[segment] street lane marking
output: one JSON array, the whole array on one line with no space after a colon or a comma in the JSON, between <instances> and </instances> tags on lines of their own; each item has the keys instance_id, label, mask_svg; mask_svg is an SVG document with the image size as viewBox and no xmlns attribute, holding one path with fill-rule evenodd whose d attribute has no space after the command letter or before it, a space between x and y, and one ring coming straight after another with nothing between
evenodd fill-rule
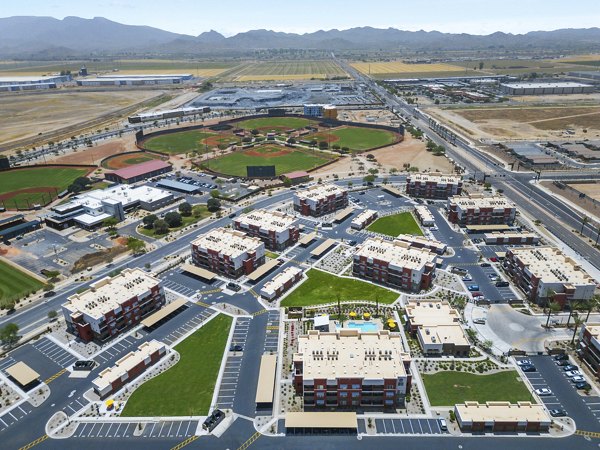
<instances>
[{"instance_id":1,"label":"street lane marking","mask_svg":"<svg viewBox=\"0 0 600 450\"><path fill-rule=\"evenodd\" d=\"M178 450L186 446L200 437L195 435L193 436L192 436L178 444L174 447L171 448L171 450Z\"/></svg>"},{"instance_id":2,"label":"street lane marking","mask_svg":"<svg viewBox=\"0 0 600 450\"><path fill-rule=\"evenodd\" d=\"M254 434L245 442L237 449L240 450L244 450L246 449L256 441L261 435L261 433L257 432Z\"/></svg>"},{"instance_id":3,"label":"street lane marking","mask_svg":"<svg viewBox=\"0 0 600 450\"><path fill-rule=\"evenodd\" d=\"M56 379L68 371L66 369L62 369L62 370L58 372L43 382L46 384L48 384Z\"/></svg>"},{"instance_id":4,"label":"street lane marking","mask_svg":"<svg viewBox=\"0 0 600 450\"><path fill-rule=\"evenodd\" d=\"M39 444L49 438L49 436L45 434L39 438L20 448L19 450L26 450L30 449L35 446Z\"/></svg>"},{"instance_id":5,"label":"street lane marking","mask_svg":"<svg viewBox=\"0 0 600 450\"><path fill-rule=\"evenodd\" d=\"M267 311L268 310L265 309L252 313L252 316L256 317L256 316L266 313Z\"/></svg>"},{"instance_id":6,"label":"street lane marking","mask_svg":"<svg viewBox=\"0 0 600 450\"><path fill-rule=\"evenodd\" d=\"M600 432L593 432L581 430L577 430L575 433L575 434L587 437L594 438L599 438L600 440Z\"/></svg>"}]
</instances>

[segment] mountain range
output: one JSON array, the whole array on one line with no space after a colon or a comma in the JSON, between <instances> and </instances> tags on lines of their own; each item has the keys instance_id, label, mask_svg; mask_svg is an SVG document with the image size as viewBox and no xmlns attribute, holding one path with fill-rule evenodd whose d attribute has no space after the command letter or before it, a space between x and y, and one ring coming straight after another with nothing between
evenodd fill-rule
<instances>
[{"instance_id":1,"label":"mountain range","mask_svg":"<svg viewBox=\"0 0 600 450\"><path fill-rule=\"evenodd\" d=\"M226 37L213 30L196 36L174 33L151 27L121 24L101 17L90 19L67 17L61 20L50 17L17 16L0 19L0 56L16 58L36 58L49 59L59 57L105 55L198 55L208 53L253 51L267 49L332 50L399 50L426 51L439 50L540 49L573 50L577 49L600 50L600 28L576 29L562 29L551 31L534 31L524 34L515 34L496 32L488 35L454 34L435 31L405 31L392 28L382 29L364 27L341 30L335 29L302 34L277 32L268 30L253 30Z\"/></svg>"}]
</instances>

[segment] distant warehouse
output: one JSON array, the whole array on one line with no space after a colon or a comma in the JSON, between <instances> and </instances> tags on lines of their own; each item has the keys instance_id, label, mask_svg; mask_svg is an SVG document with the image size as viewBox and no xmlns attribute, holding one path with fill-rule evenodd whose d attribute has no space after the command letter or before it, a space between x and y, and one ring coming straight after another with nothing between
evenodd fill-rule
<instances>
[{"instance_id":1,"label":"distant warehouse","mask_svg":"<svg viewBox=\"0 0 600 450\"><path fill-rule=\"evenodd\" d=\"M116 75L110 74L112 75L83 78L76 81L79 86L126 86L147 85L180 84L184 81L194 78L191 74L147 75Z\"/></svg>"},{"instance_id":2,"label":"distant warehouse","mask_svg":"<svg viewBox=\"0 0 600 450\"><path fill-rule=\"evenodd\" d=\"M514 95L541 95L564 94L590 93L594 91L594 86L575 82L557 82L553 83L506 83L500 84L501 91L507 94Z\"/></svg>"}]
</instances>

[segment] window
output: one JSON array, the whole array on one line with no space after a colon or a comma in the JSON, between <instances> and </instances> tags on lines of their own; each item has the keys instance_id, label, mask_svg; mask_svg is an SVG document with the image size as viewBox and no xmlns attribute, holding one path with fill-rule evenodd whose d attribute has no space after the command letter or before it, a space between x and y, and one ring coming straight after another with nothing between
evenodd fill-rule
<instances>
[{"instance_id":1,"label":"window","mask_svg":"<svg viewBox=\"0 0 600 450\"><path fill-rule=\"evenodd\" d=\"M323 398L325 397L325 393L323 392L317 392L316 395L318 398Z\"/></svg>"},{"instance_id":2,"label":"window","mask_svg":"<svg viewBox=\"0 0 600 450\"><path fill-rule=\"evenodd\" d=\"M318 405L323 405L325 404L325 400L317 400L316 403Z\"/></svg>"},{"instance_id":3,"label":"window","mask_svg":"<svg viewBox=\"0 0 600 450\"><path fill-rule=\"evenodd\" d=\"M316 385L316 389L324 389L324 385Z\"/></svg>"},{"instance_id":4,"label":"window","mask_svg":"<svg viewBox=\"0 0 600 450\"><path fill-rule=\"evenodd\" d=\"M394 396L394 392L387 392L385 393L386 397L392 397Z\"/></svg>"},{"instance_id":5,"label":"window","mask_svg":"<svg viewBox=\"0 0 600 450\"><path fill-rule=\"evenodd\" d=\"M393 405L393 400L385 400L385 404L388 405Z\"/></svg>"},{"instance_id":6,"label":"window","mask_svg":"<svg viewBox=\"0 0 600 450\"><path fill-rule=\"evenodd\" d=\"M348 385L346 384L340 384L339 389L347 389L348 387Z\"/></svg>"},{"instance_id":7,"label":"window","mask_svg":"<svg viewBox=\"0 0 600 450\"><path fill-rule=\"evenodd\" d=\"M358 392L352 392L352 397L355 398L359 397L360 393Z\"/></svg>"},{"instance_id":8,"label":"window","mask_svg":"<svg viewBox=\"0 0 600 450\"><path fill-rule=\"evenodd\" d=\"M352 384L352 389L360 389L360 385L358 384Z\"/></svg>"},{"instance_id":9,"label":"window","mask_svg":"<svg viewBox=\"0 0 600 450\"><path fill-rule=\"evenodd\" d=\"M348 395L348 393L346 392L341 392L339 393L340 397L347 397Z\"/></svg>"}]
</instances>

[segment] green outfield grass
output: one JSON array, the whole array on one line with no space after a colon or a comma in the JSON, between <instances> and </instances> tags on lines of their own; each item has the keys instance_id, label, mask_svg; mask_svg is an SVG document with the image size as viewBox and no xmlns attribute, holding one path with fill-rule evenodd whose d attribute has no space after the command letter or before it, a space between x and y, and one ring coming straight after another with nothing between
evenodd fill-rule
<instances>
[{"instance_id":1,"label":"green outfield grass","mask_svg":"<svg viewBox=\"0 0 600 450\"><path fill-rule=\"evenodd\" d=\"M257 129L280 129L278 130L297 129L302 128L314 122L307 119L295 117L270 117L268 118L264 118L250 119L238 122L239 123L234 124L240 128L248 130Z\"/></svg>"},{"instance_id":2,"label":"green outfield grass","mask_svg":"<svg viewBox=\"0 0 600 450\"><path fill-rule=\"evenodd\" d=\"M172 367L165 372L148 381L135 390L127 402L121 416L126 417L151 416L198 416L207 415L212 398L223 354L227 350L226 345L232 321L231 317L224 315L219 315L186 339L174 348L180 355L180 360Z\"/></svg>"},{"instance_id":3,"label":"green outfield grass","mask_svg":"<svg viewBox=\"0 0 600 450\"><path fill-rule=\"evenodd\" d=\"M43 283L31 277L25 273L2 261L0 261L0 309L5 309L11 307L13 302L34 291L37 291L43 287Z\"/></svg>"},{"instance_id":4,"label":"green outfield grass","mask_svg":"<svg viewBox=\"0 0 600 450\"><path fill-rule=\"evenodd\" d=\"M477 401L481 403L488 401L508 401L512 403L519 401L533 401L531 394L516 371L507 371L486 375L479 375L455 371L444 371L433 374L423 374L422 376L429 400L432 406L450 406L467 401Z\"/></svg>"},{"instance_id":5,"label":"green outfield grass","mask_svg":"<svg viewBox=\"0 0 600 450\"><path fill-rule=\"evenodd\" d=\"M51 195L53 199L59 193L67 188L76 178L85 176L89 171L85 169L61 167L34 167L30 168L3 172L0 176L0 198L3 198L6 209L21 208L27 208L36 203L46 204ZM12 194L10 193L25 189L30 189L34 190L40 188L40 192L24 192Z\"/></svg>"},{"instance_id":6,"label":"green outfield grass","mask_svg":"<svg viewBox=\"0 0 600 450\"><path fill-rule=\"evenodd\" d=\"M367 229L371 231L395 237L400 234L423 235L423 233L412 214L409 212L404 212L398 214L382 217L373 222Z\"/></svg>"},{"instance_id":7,"label":"green outfield grass","mask_svg":"<svg viewBox=\"0 0 600 450\"><path fill-rule=\"evenodd\" d=\"M319 270L311 269L306 274L309 278L305 281L280 303L283 306L305 306L336 302L338 293L341 301L355 301L366 300L375 301L377 296L380 303L385 304L392 304L400 295L385 288L355 279L343 278Z\"/></svg>"},{"instance_id":8,"label":"green outfield grass","mask_svg":"<svg viewBox=\"0 0 600 450\"><path fill-rule=\"evenodd\" d=\"M216 134L198 130L191 130L149 138L143 144L145 149L171 154L180 154L195 151L205 151L206 145L201 141Z\"/></svg>"},{"instance_id":9,"label":"green outfield grass","mask_svg":"<svg viewBox=\"0 0 600 450\"><path fill-rule=\"evenodd\" d=\"M339 138L337 142L332 142L332 144L336 144L342 147L347 147L354 150L367 150L391 144L395 142L396 138L393 133L385 130L360 128L358 127L345 127L331 131L331 134Z\"/></svg>"},{"instance_id":10,"label":"green outfield grass","mask_svg":"<svg viewBox=\"0 0 600 450\"><path fill-rule=\"evenodd\" d=\"M307 151L294 150L289 153L278 156L269 156L269 150L276 152L280 152L288 150L284 147L276 146L262 146L243 151L238 151L210 160L207 165L210 170L224 174L243 177L247 176L246 166L275 165L277 175L299 170L309 170L325 163L330 160L324 153ZM266 156L258 156L256 153L264 154Z\"/></svg>"}]
</instances>

